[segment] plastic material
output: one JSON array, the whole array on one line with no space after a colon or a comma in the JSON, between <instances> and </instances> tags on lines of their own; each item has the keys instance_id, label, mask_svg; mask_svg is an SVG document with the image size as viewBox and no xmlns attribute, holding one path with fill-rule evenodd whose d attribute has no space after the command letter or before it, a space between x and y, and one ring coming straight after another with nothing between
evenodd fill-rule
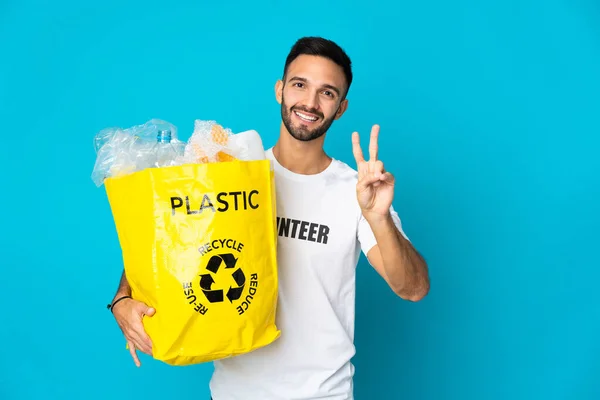
<instances>
[{"instance_id":1,"label":"plastic material","mask_svg":"<svg viewBox=\"0 0 600 400\"><path fill-rule=\"evenodd\" d=\"M265 159L264 148L260 137L256 131L252 130L234 134L230 130L225 128L213 121L209 121L195 120L194 131L186 146L184 155L181 159L181 163L200 163L230 161L235 159L244 161Z\"/></svg>"},{"instance_id":2,"label":"plastic material","mask_svg":"<svg viewBox=\"0 0 600 400\"><path fill-rule=\"evenodd\" d=\"M143 324L153 343L153 357L171 365L189 365L239 355L270 344L281 335L275 323L278 287L276 248L276 207L273 169L268 159L248 161L237 160L191 163L190 156L216 160L223 159L233 148L228 148L230 134L225 135L228 141L223 141L215 124L209 124L215 133L209 141L196 130L179 160L182 165L147 168L134 172L106 178L104 182L122 251L125 272L134 298L156 309L154 316L144 318ZM249 155L250 146L239 146ZM120 142L113 136L113 143Z\"/></svg>"},{"instance_id":3,"label":"plastic material","mask_svg":"<svg viewBox=\"0 0 600 400\"><path fill-rule=\"evenodd\" d=\"M160 119L153 119L143 124L124 129L117 127L104 129L94 136L94 148L97 153L96 160L92 174L92 179L97 187L101 186L106 178L122 176L154 166L153 158L158 155L157 136L159 131L168 131L170 135L170 145L180 158L186 144L177 139L177 130L174 125ZM172 160L171 165L180 164L180 160Z\"/></svg>"},{"instance_id":4,"label":"plastic material","mask_svg":"<svg viewBox=\"0 0 600 400\"><path fill-rule=\"evenodd\" d=\"M92 179L99 188L106 178L123 176L149 168L212 162L238 161L252 161L265 159L264 148L259 134L254 129L235 134L213 121L196 120L193 133L187 143L177 139L177 128L172 124L156 118L143 124L124 129L116 127L102 130L94 138L94 148L97 154L96 161L92 174Z\"/></svg>"}]
</instances>

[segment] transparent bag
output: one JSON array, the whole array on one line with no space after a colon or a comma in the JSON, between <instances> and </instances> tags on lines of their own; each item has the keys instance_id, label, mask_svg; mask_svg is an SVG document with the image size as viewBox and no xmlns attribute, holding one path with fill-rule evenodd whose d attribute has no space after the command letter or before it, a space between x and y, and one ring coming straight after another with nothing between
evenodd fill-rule
<instances>
[{"instance_id":1,"label":"transparent bag","mask_svg":"<svg viewBox=\"0 0 600 400\"><path fill-rule=\"evenodd\" d=\"M244 161L261 160L265 159L264 148L259 134L253 129L236 134L213 121L195 120L193 133L187 142L179 141L175 125L159 119L153 119L143 124L124 129L117 127L103 129L94 136L94 148L97 154L96 161L92 174L92 179L99 188L107 178L123 176L149 168L213 162L221 162L239 160Z\"/></svg>"}]
</instances>

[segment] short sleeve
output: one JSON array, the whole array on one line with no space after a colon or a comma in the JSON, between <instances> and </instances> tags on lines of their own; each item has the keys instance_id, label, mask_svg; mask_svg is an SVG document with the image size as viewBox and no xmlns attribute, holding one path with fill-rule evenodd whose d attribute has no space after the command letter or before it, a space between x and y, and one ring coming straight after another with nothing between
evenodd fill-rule
<instances>
[{"instance_id":1,"label":"short sleeve","mask_svg":"<svg viewBox=\"0 0 600 400\"><path fill-rule=\"evenodd\" d=\"M376 240L371 228L369 224L365 218L361 214L358 227L358 238L362 250L365 255L376 245ZM400 218L398 214L394 209L392 205L389 210L393 220L396 227L404 237L405 239L409 240L407 236L403 230Z\"/></svg>"}]
</instances>

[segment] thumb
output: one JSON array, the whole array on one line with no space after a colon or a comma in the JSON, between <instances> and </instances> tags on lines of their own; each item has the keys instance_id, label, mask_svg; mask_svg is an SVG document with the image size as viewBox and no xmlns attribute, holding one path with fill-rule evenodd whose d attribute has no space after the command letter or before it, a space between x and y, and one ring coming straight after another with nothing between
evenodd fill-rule
<instances>
[{"instance_id":1,"label":"thumb","mask_svg":"<svg viewBox=\"0 0 600 400\"><path fill-rule=\"evenodd\" d=\"M395 182L395 178L391 173L387 172L380 177L382 181L387 182L385 183L391 184Z\"/></svg>"},{"instance_id":2,"label":"thumb","mask_svg":"<svg viewBox=\"0 0 600 400\"><path fill-rule=\"evenodd\" d=\"M364 177L358 181L357 186L357 191L360 192L367 190L370 186L377 182L381 179L380 176L375 176L375 174L371 174Z\"/></svg>"},{"instance_id":3,"label":"thumb","mask_svg":"<svg viewBox=\"0 0 600 400\"><path fill-rule=\"evenodd\" d=\"M151 307L148 307L144 313L145 315L150 317L154 315L155 313L155 309Z\"/></svg>"},{"instance_id":4,"label":"thumb","mask_svg":"<svg viewBox=\"0 0 600 400\"><path fill-rule=\"evenodd\" d=\"M146 305L142 303L139 308L139 311L142 316L148 316L150 317L154 315L155 313L155 309Z\"/></svg>"}]
</instances>

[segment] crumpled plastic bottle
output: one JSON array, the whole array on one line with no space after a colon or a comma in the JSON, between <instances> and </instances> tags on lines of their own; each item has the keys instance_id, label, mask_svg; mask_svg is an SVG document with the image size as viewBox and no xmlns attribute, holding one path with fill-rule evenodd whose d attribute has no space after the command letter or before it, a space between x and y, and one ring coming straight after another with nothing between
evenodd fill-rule
<instances>
[{"instance_id":1,"label":"crumpled plastic bottle","mask_svg":"<svg viewBox=\"0 0 600 400\"><path fill-rule=\"evenodd\" d=\"M161 164L167 163L165 158L171 154L172 159L169 165L177 165L177 157L181 157L185 143L177 140L177 128L171 123L158 119L153 119L143 124L124 129L117 127L103 129L94 136L94 148L97 155L92 175L92 179L99 188L106 178L121 176L155 166L160 146L156 139L159 132L169 132L169 140L167 144L174 150L175 154L170 152L162 156Z\"/></svg>"}]
</instances>

